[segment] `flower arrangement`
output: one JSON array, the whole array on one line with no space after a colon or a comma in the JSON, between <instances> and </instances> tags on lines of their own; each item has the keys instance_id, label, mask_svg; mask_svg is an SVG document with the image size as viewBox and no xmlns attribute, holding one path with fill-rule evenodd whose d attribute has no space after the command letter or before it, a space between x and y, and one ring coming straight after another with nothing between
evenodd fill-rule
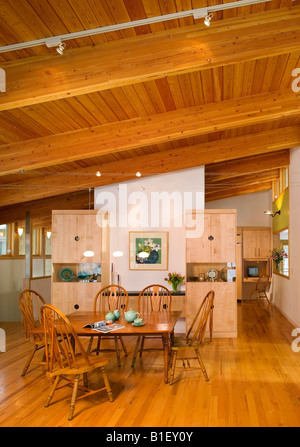
<instances>
[{"instance_id":1,"label":"flower arrangement","mask_svg":"<svg viewBox=\"0 0 300 447\"><path fill-rule=\"evenodd\" d=\"M178 273L174 272L172 273L168 273L168 277L164 279L170 284L172 284L172 288L176 293L177 289L179 283L180 284L184 281L185 277Z\"/></svg>"},{"instance_id":2,"label":"flower arrangement","mask_svg":"<svg viewBox=\"0 0 300 447\"><path fill-rule=\"evenodd\" d=\"M287 255L284 250L280 250L275 248L270 251L271 254L269 258L275 262L276 270L278 270L280 263L285 258L287 258Z\"/></svg>"}]
</instances>

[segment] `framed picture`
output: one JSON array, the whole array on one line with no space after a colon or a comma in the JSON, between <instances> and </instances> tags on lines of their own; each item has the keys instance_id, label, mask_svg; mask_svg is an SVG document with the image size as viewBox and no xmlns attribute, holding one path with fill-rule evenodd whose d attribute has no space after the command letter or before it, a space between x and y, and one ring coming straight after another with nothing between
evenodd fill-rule
<instances>
[{"instance_id":1,"label":"framed picture","mask_svg":"<svg viewBox=\"0 0 300 447\"><path fill-rule=\"evenodd\" d=\"M168 232L129 232L129 270L168 270Z\"/></svg>"}]
</instances>

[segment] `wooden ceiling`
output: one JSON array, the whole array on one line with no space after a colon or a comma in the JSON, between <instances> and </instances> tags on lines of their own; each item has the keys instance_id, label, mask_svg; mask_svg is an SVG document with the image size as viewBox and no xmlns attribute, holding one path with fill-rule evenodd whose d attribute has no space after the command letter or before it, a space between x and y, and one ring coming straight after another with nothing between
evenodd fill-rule
<instances>
[{"instance_id":1,"label":"wooden ceiling","mask_svg":"<svg viewBox=\"0 0 300 447\"><path fill-rule=\"evenodd\" d=\"M289 165L289 148L300 144L300 96L292 90L292 70L300 67L300 0L275 0L265 3L215 12L210 27L204 26L203 19L184 18L66 41L66 49L63 56L43 45L22 50L0 53L0 66L6 73L6 92L0 93L0 223L22 220L27 209L36 217L46 216L52 208L87 208L89 204L89 188L132 179L137 171L146 176L202 165L206 167L206 201L269 189L279 175L279 168ZM16 2L0 0L0 46L33 40L219 4L220 0L209 2L204 0L20 0Z\"/></svg>"}]
</instances>

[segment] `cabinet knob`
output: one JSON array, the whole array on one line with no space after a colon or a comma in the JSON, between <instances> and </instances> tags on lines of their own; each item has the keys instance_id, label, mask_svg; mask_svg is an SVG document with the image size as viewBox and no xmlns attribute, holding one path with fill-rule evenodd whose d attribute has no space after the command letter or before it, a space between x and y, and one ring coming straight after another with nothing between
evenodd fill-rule
<instances>
[{"instance_id":1,"label":"cabinet knob","mask_svg":"<svg viewBox=\"0 0 300 447\"><path fill-rule=\"evenodd\" d=\"M75 304L74 307L76 310L79 309L79 305L77 304Z\"/></svg>"},{"instance_id":2,"label":"cabinet knob","mask_svg":"<svg viewBox=\"0 0 300 447\"><path fill-rule=\"evenodd\" d=\"M208 238L208 240L212 241L213 239L214 241L214 238L211 234Z\"/></svg>"},{"instance_id":3,"label":"cabinet knob","mask_svg":"<svg viewBox=\"0 0 300 447\"><path fill-rule=\"evenodd\" d=\"M79 241L79 236L75 236L74 240L75 238L75 241Z\"/></svg>"}]
</instances>

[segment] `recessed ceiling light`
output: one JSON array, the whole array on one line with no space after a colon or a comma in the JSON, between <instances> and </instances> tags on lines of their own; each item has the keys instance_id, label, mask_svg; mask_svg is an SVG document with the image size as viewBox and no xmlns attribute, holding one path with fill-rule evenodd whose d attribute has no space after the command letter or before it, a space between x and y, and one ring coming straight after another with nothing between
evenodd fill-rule
<instances>
[{"instance_id":1,"label":"recessed ceiling light","mask_svg":"<svg viewBox=\"0 0 300 447\"><path fill-rule=\"evenodd\" d=\"M139 177L141 177L141 173L140 172L136 172L136 176Z\"/></svg>"},{"instance_id":2,"label":"recessed ceiling light","mask_svg":"<svg viewBox=\"0 0 300 447\"><path fill-rule=\"evenodd\" d=\"M101 176L101 172L99 171L97 171L96 174L97 177L100 177Z\"/></svg>"}]
</instances>

